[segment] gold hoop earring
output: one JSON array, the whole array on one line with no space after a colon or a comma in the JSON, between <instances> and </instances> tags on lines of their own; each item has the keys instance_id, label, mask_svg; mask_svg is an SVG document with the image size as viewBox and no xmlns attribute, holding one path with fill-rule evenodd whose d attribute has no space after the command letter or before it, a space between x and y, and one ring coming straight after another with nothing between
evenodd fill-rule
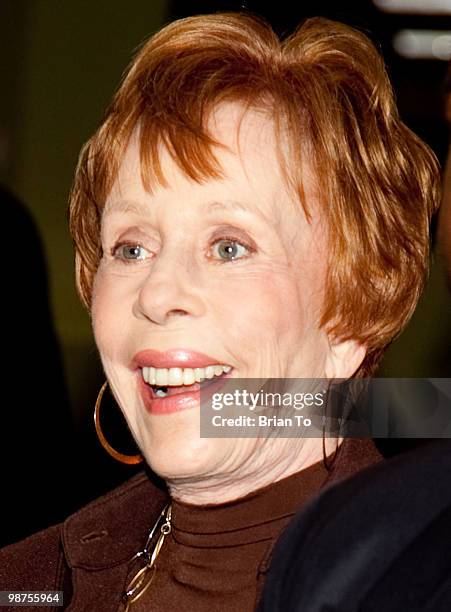
<instances>
[{"instance_id":1,"label":"gold hoop earring","mask_svg":"<svg viewBox=\"0 0 451 612\"><path fill-rule=\"evenodd\" d=\"M107 441L102 431L100 424L100 408L103 396L108 384L106 381L102 386L100 390L96 401L94 413L94 422L97 435L102 446L112 457L121 462L129 465L138 464L143 461L143 457L141 454L133 455L125 455L115 450Z\"/></svg>"}]
</instances>

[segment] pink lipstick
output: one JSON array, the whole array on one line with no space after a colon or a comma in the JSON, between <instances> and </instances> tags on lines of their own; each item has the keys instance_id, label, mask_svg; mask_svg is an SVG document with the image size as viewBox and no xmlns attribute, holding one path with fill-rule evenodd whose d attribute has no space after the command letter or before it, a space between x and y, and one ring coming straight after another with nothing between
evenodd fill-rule
<instances>
[{"instance_id":1,"label":"pink lipstick","mask_svg":"<svg viewBox=\"0 0 451 612\"><path fill-rule=\"evenodd\" d=\"M139 352L134 356L133 361L134 367L147 367L151 366L157 368L169 368L174 367L189 368L204 367L221 363L221 362L214 358L194 350L181 348L166 350L164 352L152 349L147 349Z\"/></svg>"}]
</instances>

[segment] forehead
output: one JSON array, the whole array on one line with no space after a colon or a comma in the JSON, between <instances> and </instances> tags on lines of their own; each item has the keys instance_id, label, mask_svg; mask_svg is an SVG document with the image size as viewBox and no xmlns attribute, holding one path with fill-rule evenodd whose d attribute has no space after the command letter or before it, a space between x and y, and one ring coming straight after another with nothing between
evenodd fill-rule
<instances>
[{"instance_id":1,"label":"forehead","mask_svg":"<svg viewBox=\"0 0 451 612\"><path fill-rule=\"evenodd\" d=\"M245 110L240 103L227 103L215 108L209 116L207 127L211 134L222 146L212 148L223 175L219 178L207 177L200 182L194 181L182 171L165 146L159 146L159 160L168 186L158 186L151 196L144 189L141 179L141 167L139 149L140 140L139 126L133 133L120 167L119 173L106 202L106 211L113 210L125 201L137 201L157 204L172 198L182 203L201 204L207 201L217 202L216 207L220 207L221 200L238 203L251 211L272 219L277 225L289 212L301 214L302 207L288 191L280 165L278 151L285 151L285 143L277 139L273 122L267 113L251 109ZM312 183L306 174L306 184Z\"/></svg>"}]
</instances>

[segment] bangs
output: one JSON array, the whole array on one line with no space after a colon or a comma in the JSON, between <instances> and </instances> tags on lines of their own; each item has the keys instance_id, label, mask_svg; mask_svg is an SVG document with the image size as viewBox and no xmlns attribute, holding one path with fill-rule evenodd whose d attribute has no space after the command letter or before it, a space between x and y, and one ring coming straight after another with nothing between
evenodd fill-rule
<instances>
[{"instance_id":1,"label":"bangs","mask_svg":"<svg viewBox=\"0 0 451 612\"><path fill-rule=\"evenodd\" d=\"M152 103L148 103L148 97L143 95L139 105L131 112L124 108L113 113L89 143L90 170L92 199L95 203L100 216L108 196L115 182L128 146L133 137L137 137L139 149L141 178L144 189L152 196L159 187L166 188L170 186L165 175L161 159L163 150L167 152L179 169L188 179L200 183L213 179L224 179L225 175L214 149L222 149L234 154L231 148L214 137L209 127L210 119L223 105L231 104L240 107L240 117L236 127L236 136L239 143L241 126L247 112L255 112L263 114L274 129L276 149L276 159L287 188L291 192L294 199L300 202L308 219L310 214L304 196L303 180L304 168L301 153L308 141L305 134L298 138L292 138L297 125L294 121L290 127L288 117L294 110L289 108L283 113L284 97L276 102L274 93L266 92L258 96L243 98L242 94L238 97L222 95L202 100L198 91L192 91L190 97L185 90L184 95L197 100L197 104L187 107L183 115L173 112L157 98L152 98ZM302 147L297 144L301 141L305 142Z\"/></svg>"}]
</instances>

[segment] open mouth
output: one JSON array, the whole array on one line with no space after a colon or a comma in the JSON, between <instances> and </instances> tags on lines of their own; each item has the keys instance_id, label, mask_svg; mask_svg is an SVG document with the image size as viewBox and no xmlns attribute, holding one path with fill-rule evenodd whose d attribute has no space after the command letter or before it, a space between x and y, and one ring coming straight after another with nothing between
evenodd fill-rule
<instances>
[{"instance_id":1,"label":"open mouth","mask_svg":"<svg viewBox=\"0 0 451 612\"><path fill-rule=\"evenodd\" d=\"M199 368L164 368L142 367L142 378L150 388L154 398L164 398L183 393L200 391L214 382L227 376L232 369L231 366L220 364Z\"/></svg>"}]
</instances>

